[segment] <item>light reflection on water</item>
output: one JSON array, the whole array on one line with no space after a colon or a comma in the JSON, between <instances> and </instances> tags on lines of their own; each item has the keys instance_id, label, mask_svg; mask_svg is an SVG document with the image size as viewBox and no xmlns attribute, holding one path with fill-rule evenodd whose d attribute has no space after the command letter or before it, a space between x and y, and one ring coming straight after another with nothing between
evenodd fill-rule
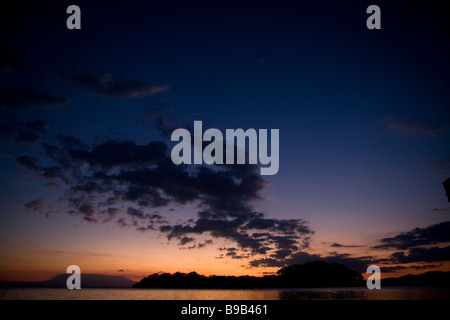
<instances>
[{"instance_id":1,"label":"light reflection on water","mask_svg":"<svg viewBox=\"0 0 450 320\"><path fill-rule=\"evenodd\" d=\"M450 288L441 288L393 287L376 290L370 290L366 288L295 289L246 289L242 290L216 289L111 289L97 289L89 288L78 290L69 290L65 288L24 288L0 289L0 300L7 300L450 300Z\"/></svg>"}]
</instances>

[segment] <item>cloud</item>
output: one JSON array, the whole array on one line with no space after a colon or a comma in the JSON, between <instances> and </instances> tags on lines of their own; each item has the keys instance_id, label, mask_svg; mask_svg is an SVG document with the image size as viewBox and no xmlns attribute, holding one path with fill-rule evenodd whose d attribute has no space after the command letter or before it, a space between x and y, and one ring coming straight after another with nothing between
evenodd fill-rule
<instances>
[{"instance_id":1,"label":"cloud","mask_svg":"<svg viewBox=\"0 0 450 320\"><path fill-rule=\"evenodd\" d=\"M154 164L165 157L169 147L163 142L157 141L153 141L145 145L137 145L132 141L106 141L95 146L90 150L86 148L73 148L69 149L70 157L75 160L83 161L92 166L97 166L109 168L115 166L119 166L144 164Z\"/></svg>"},{"instance_id":2,"label":"cloud","mask_svg":"<svg viewBox=\"0 0 450 320\"><path fill-rule=\"evenodd\" d=\"M179 244L183 246L184 245L188 243L193 242L195 239L191 237L187 237L185 236L180 239L180 243Z\"/></svg>"},{"instance_id":3,"label":"cloud","mask_svg":"<svg viewBox=\"0 0 450 320\"><path fill-rule=\"evenodd\" d=\"M181 128L185 128L191 132L193 132L192 125L183 120L177 117L172 114L172 110L168 110L157 106L151 106L143 110L142 115L143 122L145 125L152 124L157 128L163 138L170 138L172 133L176 129Z\"/></svg>"},{"instance_id":4,"label":"cloud","mask_svg":"<svg viewBox=\"0 0 450 320\"><path fill-rule=\"evenodd\" d=\"M143 212L143 211L132 207L128 207L127 212L127 213L130 217L142 219L146 219L148 216L149 215Z\"/></svg>"},{"instance_id":5,"label":"cloud","mask_svg":"<svg viewBox=\"0 0 450 320\"><path fill-rule=\"evenodd\" d=\"M446 261L450 261L450 246L445 247L441 247L421 248L419 247L410 249L408 253L402 251L393 253L390 257L390 260L394 263L400 263L423 262L431 262Z\"/></svg>"},{"instance_id":6,"label":"cloud","mask_svg":"<svg viewBox=\"0 0 450 320\"><path fill-rule=\"evenodd\" d=\"M429 125L421 122L409 119L403 118L396 118L388 117L381 120L381 123L387 128L404 136L414 137L415 136L431 136L436 134L442 129L446 127L450 124L450 121L442 121L439 123L433 125Z\"/></svg>"},{"instance_id":7,"label":"cloud","mask_svg":"<svg viewBox=\"0 0 450 320\"><path fill-rule=\"evenodd\" d=\"M49 189L51 188L58 187L59 185L58 183L52 182L46 182L44 185L44 187Z\"/></svg>"},{"instance_id":8,"label":"cloud","mask_svg":"<svg viewBox=\"0 0 450 320\"><path fill-rule=\"evenodd\" d=\"M442 264L433 264L413 265L409 265L405 266L401 265L393 266L382 266L381 268L381 272L386 273L394 273L398 271L399 270L403 270L412 269L416 270L429 269L441 267L444 264L440 263Z\"/></svg>"},{"instance_id":9,"label":"cloud","mask_svg":"<svg viewBox=\"0 0 450 320\"><path fill-rule=\"evenodd\" d=\"M394 273L398 271L399 270L404 270L409 268L405 266L384 266L382 267L381 268L381 272L386 273Z\"/></svg>"},{"instance_id":10,"label":"cloud","mask_svg":"<svg viewBox=\"0 0 450 320\"><path fill-rule=\"evenodd\" d=\"M194 235L209 234L213 237L227 239L236 243L240 249L248 249L253 254L266 254L269 252L277 252L284 249L285 255L289 255L300 247L305 247L305 240L304 236L313 233L305 226L305 222L299 219L291 222L293 231L291 231L287 234L282 230L278 230L272 225L263 228L273 232L259 233L255 236L255 232L250 232L247 225L252 223L253 219L263 219L261 213L248 213L232 219L229 214L222 218L200 218L190 223L171 225L165 225L161 226L160 231L168 234L168 238L181 238L187 235Z\"/></svg>"},{"instance_id":11,"label":"cloud","mask_svg":"<svg viewBox=\"0 0 450 320\"><path fill-rule=\"evenodd\" d=\"M91 92L110 98L126 98L148 96L159 93L166 92L170 88L166 85L157 85L151 86L139 81L119 79L112 79L110 74L104 73L82 72L69 71L64 73L65 78L73 85L83 88Z\"/></svg>"},{"instance_id":12,"label":"cloud","mask_svg":"<svg viewBox=\"0 0 450 320\"><path fill-rule=\"evenodd\" d=\"M436 268L440 267L444 264L442 263L438 264L431 264L415 265L410 265L409 267L414 269L417 270L423 269Z\"/></svg>"},{"instance_id":13,"label":"cloud","mask_svg":"<svg viewBox=\"0 0 450 320\"><path fill-rule=\"evenodd\" d=\"M13 139L16 143L25 144L31 144L40 141L47 132L47 125L44 121L40 120L32 121L24 121L14 118L7 119L3 119L0 123L0 140L6 140Z\"/></svg>"},{"instance_id":14,"label":"cloud","mask_svg":"<svg viewBox=\"0 0 450 320\"><path fill-rule=\"evenodd\" d=\"M120 209L112 207L108 207L103 213L104 217L103 218L102 223L107 223L111 221L117 217L122 212Z\"/></svg>"},{"instance_id":15,"label":"cloud","mask_svg":"<svg viewBox=\"0 0 450 320\"><path fill-rule=\"evenodd\" d=\"M393 237L381 239L381 244L377 245L371 248L378 249L392 249L403 250L392 253L384 262L395 263L429 262L450 261L450 246L442 247L436 245L437 244L448 244L450 241L450 221L446 221L424 228L416 228L410 231L401 233Z\"/></svg>"},{"instance_id":16,"label":"cloud","mask_svg":"<svg viewBox=\"0 0 450 320\"><path fill-rule=\"evenodd\" d=\"M26 209L32 210L36 212L41 212L44 207L45 204L44 201L40 198L37 199L24 204Z\"/></svg>"},{"instance_id":17,"label":"cloud","mask_svg":"<svg viewBox=\"0 0 450 320\"><path fill-rule=\"evenodd\" d=\"M450 209L450 208L434 208L428 211L433 212L442 212L449 211Z\"/></svg>"},{"instance_id":18,"label":"cloud","mask_svg":"<svg viewBox=\"0 0 450 320\"><path fill-rule=\"evenodd\" d=\"M445 176L446 174L447 176L450 168L450 156L447 155L446 157L443 157L440 159L435 160L429 163L428 166L429 169L435 171L440 174ZM450 199L448 196L448 200L450 201ZM443 193L446 194L446 192Z\"/></svg>"},{"instance_id":19,"label":"cloud","mask_svg":"<svg viewBox=\"0 0 450 320\"><path fill-rule=\"evenodd\" d=\"M0 107L7 108L34 108L55 109L69 102L66 97L61 97L55 96L47 92L40 91L36 91L31 89L22 89L2 87L0 89Z\"/></svg>"},{"instance_id":20,"label":"cloud","mask_svg":"<svg viewBox=\"0 0 450 320\"><path fill-rule=\"evenodd\" d=\"M97 224L99 221L96 219L92 217L88 216L84 216L82 219L82 220L90 223Z\"/></svg>"},{"instance_id":21,"label":"cloud","mask_svg":"<svg viewBox=\"0 0 450 320\"><path fill-rule=\"evenodd\" d=\"M238 252L234 251L229 251L231 252L227 252L226 255L227 256L233 259L246 259L250 257L250 255L248 254L239 254Z\"/></svg>"},{"instance_id":22,"label":"cloud","mask_svg":"<svg viewBox=\"0 0 450 320\"><path fill-rule=\"evenodd\" d=\"M424 228L416 228L408 232L404 232L399 234L394 237L385 238L381 240L381 244L377 245L372 248L376 249L398 249L403 250L408 249L412 247L423 245L428 245L440 243L450 242L450 221L446 221Z\"/></svg>"},{"instance_id":23,"label":"cloud","mask_svg":"<svg viewBox=\"0 0 450 320\"><path fill-rule=\"evenodd\" d=\"M75 137L58 135L55 143L41 143L42 148L46 156L42 159L32 156L24 155L17 158L17 162L38 175L52 182L59 180L66 188L64 199L67 203L69 214L79 216L82 221L93 223L106 223L112 221L123 227L132 227L140 231L157 230L170 240L175 239L180 246L190 245L190 248L200 248L212 243L212 239L196 243L199 237L221 238L233 242L240 251L227 256L238 259L254 256L264 256L281 261L288 259L296 252L309 247L310 236L314 234L304 219L275 219L253 209L253 202L262 199L261 192L268 184L261 176L257 165L227 165L206 167L200 166L194 167L172 164L167 144L161 141L152 141L146 144L139 144L129 140L110 140L89 146ZM190 204L199 208L196 217L187 220L179 219L174 223L157 213L150 213L153 208Z\"/></svg>"},{"instance_id":24,"label":"cloud","mask_svg":"<svg viewBox=\"0 0 450 320\"><path fill-rule=\"evenodd\" d=\"M198 248L202 248L208 245L213 244L213 240L209 239L206 240L202 243L198 243L197 246Z\"/></svg>"},{"instance_id":25,"label":"cloud","mask_svg":"<svg viewBox=\"0 0 450 320\"><path fill-rule=\"evenodd\" d=\"M36 170L40 170L40 165L38 159L38 158L32 156L25 155L18 157L16 160L18 163L29 169Z\"/></svg>"},{"instance_id":26,"label":"cloud","mask_svg":"<svg viewBox=\"0 0 450 320\"><path fill-rule=\"evenodd\" d=\"M85 216L89 216L90 217L94 215L97 209L96 206L90 203L83 203L78 209L80 213L81 213Z\"/></svg>"},{"instance_id":27,"label":"cloud","mask_svg":"<svg viewBox=\"0 0 450 320\"><path fill-rule=\"evenodd\" d=\"M51 213L52 206L51 204L47 204L47 210L45 210L45 203L43 199L39 197L38 199L23 203L24 207L28 210L31 210L41 215L43 215L48 218L52 212Z\"/></svg>"},{"instance_id":28,"label":"cloud","mask_svg":"<svg viewBox=\"0 0 450 320\"><path fill-rule=\"evenodd\" d=\"M330 245L330 247L341 248L353 248L360 247L362 246L354 245L345 245L334 242L334 243Z\"/></svg>"},{"instance_id":29,"label":"cloud","mask_svg":"<svg viewBox=\"0 0 450 320\"><path fill-rule=\"evenodd\" d=\"M17 132L15 137L15 141L19 143L33 143L39 141L44 134L46 134L46 122L39 120L34 121L28 121L24 122L17 128Z\"/></svg>"},{"instance_id":30,"label":"cloud","mask_svg":"<svg viewBox=\"0 0 450 320\"><path fill-rule=\"evenodd\" d=\"M39 175L46 178L53 179L60 179L63 181L68 182L69 178L64 175L63 168L59 166L55 166L45 167L41 166L37 157L27 155L23 155L16 158L17 162L28 169L35 171ZM46 182L44 186L49 187L55 186L55 182Z\"/></svg>"}]
</instances>

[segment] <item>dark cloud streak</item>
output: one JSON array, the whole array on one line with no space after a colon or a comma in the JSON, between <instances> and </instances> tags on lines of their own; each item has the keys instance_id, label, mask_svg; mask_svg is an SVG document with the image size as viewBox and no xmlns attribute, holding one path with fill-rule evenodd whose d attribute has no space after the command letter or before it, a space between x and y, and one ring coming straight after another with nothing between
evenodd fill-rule
<instances>
[{"instance_id":1,"label":"dark cloud streak","mask_svg":"<svg viewBox=\"0 0 450 320\"><path fill-rule=\"evenodd\" d=\"M66 97L59 97L44 91L38 91L30 89L20 89L14 88L2 87L0 90L0 107L7 108L34 108L55 109L69 102Z\"/></svg>"},{"instance_id":2,"label":"dark cloud streak","mask_svg":"<svg viewBox=\"0 0 450 320\"><path fill-rule=\"evenodd\" d=\"M127 98L148 96L167 91L169 87L165 85L157 85L151 86L139 81L134 80L116 79L112 79L110 74L104 73L85 72L65 71L64 75L67 81L73 85L108 98Z\"/></svg>"},{"instance_id":3,"label":"dark cloud streak","mask_svg":"<svg viewBox=\"0 0 450 320\"><path fill-rule=\"evenodd\" d=\"M20 120L16 118L5 118L0 121L0 139L5 140L9 140L11 139L15 142L21 144L32 144L40 141L47 132L47 123L41 120L30 121L26 121Z\"/></svg>"},{"instance_id":4,"label":"dark cloud streak","mask_svg":"<svg viewBox=\"0 0 450 320\"><path fill-rule=\"evenodd\" d=\"M398 249L403 250L408 249L415 246L424 245L428 245L440 243L450 242L450 221L446 221L424 228L416 228L410 231L401 233L393 237L385 238L381 240L381 244L377 245L372 248L376 249Z\"/></svg>"},{"instance_id":5,"label":"dark cloud streak","mask_svg":"<svg viewBox=\"0 0 450 320\"><path fill-rule=\"evenodd\" d=\"M394 253L390 256L390 260L394 263L401 263L424 262L429 262L450 261L450 245L445 247L417 248L412 248L406 253L402 251Z\"/></svg>"}]
</instances>

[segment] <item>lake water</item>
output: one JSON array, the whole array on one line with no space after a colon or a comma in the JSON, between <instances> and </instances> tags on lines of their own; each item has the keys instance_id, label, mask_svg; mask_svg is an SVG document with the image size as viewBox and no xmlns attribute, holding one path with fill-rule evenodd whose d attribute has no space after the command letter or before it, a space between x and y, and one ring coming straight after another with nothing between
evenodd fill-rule
<instances>
[{"instance_id":1,"label":"lake water","mask_svg":"<svg viewBox=\"0 0 450 320\"><path fill-rule=\"evenodd\" d=\"M292 289L247 289L243 290L203 289L109 289L97 289L89 288L78 290L71 290L64 288L22 288L0 289L0 300L450 300L450 288L440 288L432 287L428 288L408 287L391 287L378 290L370 290L366 288Z\"/></svg>"}]
</instances>

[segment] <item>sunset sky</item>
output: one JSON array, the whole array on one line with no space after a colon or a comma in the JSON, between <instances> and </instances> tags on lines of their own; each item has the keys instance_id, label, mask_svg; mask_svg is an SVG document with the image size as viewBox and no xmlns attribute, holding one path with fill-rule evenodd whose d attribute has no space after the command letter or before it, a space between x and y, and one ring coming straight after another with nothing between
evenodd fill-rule
<instances>
[{"instance_id":1,"label":"sunset sky","mask_svg":"<svg viewBox=\"0 0 450 320\"><path fill-rule=\"evenodd\" d=\"M319 260L342 263L362 273L372 263L380 266L384 277L438 270L450 271L450 206L442 184L450 175L449 15L435 1L423 3L377 1L381 9L381 30L368 30L366 25L368 1L194 1L156 1L22 2L8 1L1 4L0 101L0 280L33 281L64 273L68 265L79 265L82 272L125 276L136 281L154 272L196 271L206 275L267 275L286 265ZM280 168L275 176L260 176L258 165L174 165L171 161L171 132L178 128L192 129L195 120L202 120L204 128L231 129L280 129ZM77 3L81 9L81 30L66 29L66 7Z\"/></svg>"}]
</instances>

